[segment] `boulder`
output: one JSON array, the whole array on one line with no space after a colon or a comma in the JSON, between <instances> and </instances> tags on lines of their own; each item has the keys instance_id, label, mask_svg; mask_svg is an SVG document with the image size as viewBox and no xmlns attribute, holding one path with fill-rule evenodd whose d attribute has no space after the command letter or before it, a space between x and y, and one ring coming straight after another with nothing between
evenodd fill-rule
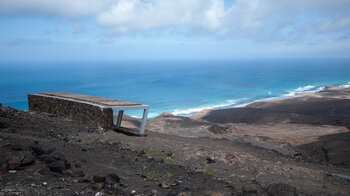
<instances>
[{"instance_id":1,"label":"boulder","mask_svg":"<svg viewBox=\"0 0 350 196\"><path fill-rule=\"evenodd\" d=\"M55 162L59 161L64 163L64 169L68 169L71 168L71 165L65 155L63 155L59 153L54 153L52 154L46 154L39 156L39 160L47 164L47 166L52 163ZM61 173L60 171L59 173Z\"/></svg>"},{"instance_id":2,"label":"boulder","mask_svg":"<svg viewBox=\"0 0 350 196\"><path fill-rule=\"evenodd\" d=\"M208 164L215 163L216 162L214 158L208 157L206 159L206 163Z\"/></svg>"},{"instance_id":3,"label":"boulder","mask_svg":"<svg viewBox=\"0 0 350 196\"><path fill-rule=\"evenodd\" d=\"M232 160L232 159L236 157L232 154L230 153L225 156L225 160L228 161Z\"/></svg>"},{"instance_id":4,"label":"boulder","mask_svg":"<svg viewBox=\"0 0 350 196\"><path fill-rule=\"evenodd\" d=\"M48 154L46 152L39 144L35 143L31 148L34 155L39 156L44 154Z\"/></svg>"},{"instance_id":5,"label":"boulder","mask_svg":"<svg viewBox=\"0 0 350 196\"><path fill-rule=\"evenodd\" d=\"M15 158L11 160L8 162L8 168L9 170L13 170L20 166L22 162L22 159L20 158Z\"/></svg>"},{"instance_id":6,"label":"boulder","mask_svg":"<svg viewBox=\"0 0 350 196\"><path fill-rule=\"evenodd\" d=\"M63 174L63 171L66 169L65 164L63 161L54 161L48 164L47 165L47 166L51 171Z\"/></svg>"},{"instance_id":7,"label":"boulder","mask_svg":"<svg viewBox=\"0 0 350 196\"><path fill-rule=\"evenodd\" d=\"M105 183L92 183L90 186L91 189L95 191L99 191L104 187Z\"/></svg>"},{"instance_id":8,"label":"boulder","mask_svg":"<svg viewBox=\"0 0 350 196\"><path fill-rule=\"evenodd\" d=\"M71 166L71 165L68 160L66 156L62 154L58 153L55 153L50 155L56 160L59 160L64 162L65 164L65 166L67 169L72 167Z\"/></svg>"},{"instance_id":9,"label":"boulder","mask_svg":"<svg viewBox=\"0 0 350 196\"><path fill-rule=\"evenodd\" d=\"M209 130L209 132L216 134L225 134L230 132L224 127L217 125L211 125L208 130Z\"/></svg>"},{"instance_id":10,"label":"boulder","mask_svg":"<svg viewBox=\"0 0 350 196\"><path fill-rule=\"evenodd\" d=\"M47 164L51 164L49 163L53 162L57 160L51 155L44 154L46 155L42 155L38 157L39 160Z\"/></svg>"},{"instance_id":11,"label":"boulder","mask_svg":"<svg viewBox=\"0 0 350 196\"><path fill-rule=\"evenodd\" d=\"M116 183L119 183L121 179L117 174L112 174L114 173L110 174L106 177L109 177L107 178Z\"/></svg>"},{"instance_id":12,"label":"boulder","mask_svg":"<svg viewBox=\"0 0 350 196\"><path fill-rule=\"evenodd\" d=\"M7 162L5 163L3 163L0 167L0 171L5 172L7 171L8 167L9 167Z\"/></svg>"},{"instance_id":13,"label":"boulder","mask_svg":"<svg viewBox=\"0 0 350 196\"><path fill-rule=\"evenodd\" d=\"M65 171L64 174L65 174L72 177L84 177L85 175L85 173L83 171L79 170L69 170L69 169Z\"/></svg>"},{"instance_id":14,"label":"boulder","mask_svg":"<svg viewBox=\"0 0 350 196\"><path fill-rule=\"evenodd\" d=\"M100 183L105 182L106 178L106 176L99 175L95 175L94 177L93 175L93 181L97 183Z\"/></svg>"},{"instance_id":15,"label":"boulder","mask_svg":"<svg viewBox=\"0 0 350 196\"><path fill-rule=\"evenodd\" d=\"M78 182L79 183L89 183L90 181L90 180L86 178L81 178L83 179L79 179Z\"/></svg>"}]
</instances>

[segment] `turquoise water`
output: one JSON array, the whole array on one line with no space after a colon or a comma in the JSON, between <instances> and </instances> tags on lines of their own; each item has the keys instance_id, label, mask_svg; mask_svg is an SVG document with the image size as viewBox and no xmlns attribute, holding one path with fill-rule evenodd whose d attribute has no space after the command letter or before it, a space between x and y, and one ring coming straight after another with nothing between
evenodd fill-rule
<instances>
[{"instance_id":1,"label":"turquoise water","mask_svg":"<svg viewBox=\"0 0 350 196\"><path fill-rule=\"evenodd\" d=\"M291 60L286 59L282 60L254 60L212 61L131 61L109 62L54 62L40 63L0 63L1 72L0 85L0 102L4 105L24 110L28 109L27 94L43 92L55 92L60 91L78 93L137 102L151 105L150 117L156 116L163 112L168 112L179 115L189 115L206 108L216 109L240 106L258 100L265 100L291 96L302 93L317 91L328 85L343 86L350 85L350 60L343 59L315 60ZM141 116L141 111L129 113L134 116Z\"/></svg>"}]
</instances>

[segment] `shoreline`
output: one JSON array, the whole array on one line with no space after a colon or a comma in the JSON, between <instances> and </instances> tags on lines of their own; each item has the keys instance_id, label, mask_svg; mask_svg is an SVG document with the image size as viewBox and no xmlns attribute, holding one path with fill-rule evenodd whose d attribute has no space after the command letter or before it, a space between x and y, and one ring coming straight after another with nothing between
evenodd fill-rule
<instances>
[{"instance_id":1,"label":"shoreline","mask_svg":"<svg viewBox=\"0 0 350 196\"><path fill-rule=\"evenodd\" d=\"M322 91L300 94L296 96L270 101L262 101L252 103L244 107L213 110L204 110L189 116L178 116L168 113L164 113L153 119L148 122L147 129L155 132L193 138L222 138L234 141L243 142L261 148L268 150L272 150L285 155L293 155L300 151L316 160L334 163L341 163L350 166L350 160L343 159L342 156L350 153L343 150L348 148L345 139L350 137L350 87L336 87L325 87ZM131 120L123 124L132 128L136 124ZM324 156L324 149L330 149L327 153L332 151L332 156ZM309 149L319 148L316 152Z\"/></svg>"},{"instance_id":2,"label":"shoreline","mask_svg":"<svg viewBox=\"0 0 350 196\"><path fill-rule=\"evenodd\" d=\"M148 116L149 119L154 119L160 115L164 112L170 113L178 116L182 116L187 117L195 114L204 110L218 110L232 108L237 108L244 107L255 102L270 101L275 101L279 100L292 98L301 95L311 93L316 93L321 91L329 86L335 86L333 85L324 86L314 85L308 85L302 86L296 88L292 90L287 90L279 95L263 98L249 99L251 98L244 98L230 99L223 101L218 102L214 104L209 104L202 106L185 108L181 109L163 110L156 111L156 112L152 111L152 104L151 109ZM23 106L13 107L17 104L6 104L6 101L2 100L3 105L6 106L12 107L16 109L23 110L28 110L26 109L21 109ZM350 82L345 82L347 83L337 85L336 87L340 87L345 88L350 87ZM140 118L141 114L136 115L130 114L131 117L136 118ZM267 92L267 94L271 95L271 92Z\"/></svg>"},{"instance_id":3,"label":"shoreline","mask_svg":"<svg viewBox=\"0 0 350 196\"><path fill-rule=\"evenodd\" d=\"M177 116L189 117L204 110L217 110L233 108L241 108L257 102L279 101L281 100L295 98L301 96L320 92L330 87L344 88L345 89L350 87L350 82L346 83L347 84L336 86L328 86L320 87L308 85L309 86L299 87L297 88L292 91L288 91L288 93L283 94L279 96L270 97L268 98L258 99L244 103L236 105L235 104L235 100L227 100L226 103L223 103L211 106L186 109L180 110L175 110L172 112L168 112L170 113ZM160 114L156 116L151 118L152 119L157 117L162 114ZM184 115L179 115L179 114L187 113ZM241 100L243 99L239 99L237 100ZM185 112L180 112L183 111Z\"/></svg>"},{"instance_id":4,"label":"shoreline","mask_svg":"<svg viewBox=\"0 0 350 196\"><path fill-rule=\"evenodd\" d=\"M300 95L292 98L267 102L256 102L244 108L232 108L203 112L191 117L176 116L166 112L147 123L147 137L135 137L126 135L113 130L103 130L74 122L68 119L45 113L27 112L5 107L0 109L0 141L4 143L0 148L1 157L0 162L3 170L2 177L7 183L0 184L0 188L8 193L25 193L29 191L46 195L60 194L65 195L71 194L75 191L84 195L95 195L98 191L108 196L118 192L151 195L155 192L160 195L180 195L183 191L196 195L218 195L254 193L253 195L291 195L299 193L303 195L349 195L348 179L343 177L350 176L350 143L350 88L327 87L324 91ZM126 116L121 126L126 127L138 126L139 120ZM27 158L18 162L17 157ZM67 188L57 189L55 187L67 186ZM30 158L30 163L26 160Z\"/></svg>"}]
</instances>

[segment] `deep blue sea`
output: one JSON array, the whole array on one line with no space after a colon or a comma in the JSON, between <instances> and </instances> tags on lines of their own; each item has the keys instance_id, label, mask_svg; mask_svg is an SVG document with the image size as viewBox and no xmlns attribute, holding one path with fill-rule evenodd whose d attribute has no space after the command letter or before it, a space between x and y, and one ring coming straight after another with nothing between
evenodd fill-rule
<instances>
[{"instance_id":1,"label":"deep blue sea","mask_svg":"<svg viewBox=\"0 0 350 196\"><path fill-rule=\"evenodd\" d=\"M350 60L342 59L315 60L305 59L292 60L288 59L270 60L216 60L204 61L200 60L176 61L127 61L105 62L78 62L0 63L1 76L0 81L0 102L4 105L24 110L28 109L27 94L43 92L71 92L117 99L147 104L151 106L149 117L155 117L163 112L167 112L179 115L189 115L207 108L216 109L241 106L254 101L274 99L292 96L301 93L319 91L324 87L332 85L339 86L350 86ZM133 116L142 116L141 111L128 113Z\"/></svg>"}]
</instances>

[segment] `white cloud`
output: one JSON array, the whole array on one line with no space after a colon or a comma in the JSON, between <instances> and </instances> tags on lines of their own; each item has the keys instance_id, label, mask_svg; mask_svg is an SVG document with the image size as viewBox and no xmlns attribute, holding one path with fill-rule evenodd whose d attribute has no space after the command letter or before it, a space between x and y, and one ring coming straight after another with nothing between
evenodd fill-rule
<instances>
[{"instance_id":1,"label":"white cloud","mask_svg":"<svg viewBox=\"0 0 350 196\"><path fill-rule=\"evenodd\" d=\"M172 1L160 0L145 1L137 0L120 0L106 11L99 14L97 20L100 25L104 27L109 28L115 33L120 33L120 34L138 31L144 31L165 28L182 25L192 25L197 26L208 25L209 28L214 28L218 26L220 22L218 18L220 10L216 9L218 8L223 10L223 6L217 5L221 1L213 0L170 0Z\"/></svg>"},{"instance_id":2,"label":"white cloud","mask_svg":"<svg viewBox=\"0 0 350 196\"><path fill-rule=\"evenodd\" d=\"M283 0L279 1L271 0L236 0L230 8L225 8L224 0L119 0L110 7L97 15L97 22L111 34L126 34L171 28L178 26L183 26L188 28L192 34L209 34L218 36L222 38L241 38L252 39L256 41L287 40L295 41L304 37L309 33L332 33L336 32L345 33L349 31L350 25L349 19L350 15L350 1L346 0L339 0L335 1L327 0Z\"/></svg>"},{"instance_id":3,"label":"white cloud","mask_svg":"<svg viewBox=\"0 0 350 196\"><path fill-rule=\"evenodd\" d=\"M350 30L350 25L345 19L350 16L350 1L342 0L335 1L325 0L320 0L316 1L312 0L283 0L279 1L269 0L252 0L248 1L242 0L237 0L235 4L225 12L225 15L222 26L225 32L224 36L228 37L232 36L264 41L279 40L289 40L294 41L297 39L301 39L308 34L313 34L324 33L331 33L338 32L342 33ZM307 30L307 26L312 27Z\"/></svg>"},{"instance_id":4,"label":"white cloud","mask_svg":"<svg viewBox=\"0 0 350 196\"><path fill-rule=\"evenodd\" d=\"M0 14L29 14L46 15L67 18L88 16L96 17L97 23L110 34L114 35L131 34L141 32L151 32L155 30L173 29L179 27L186 29L185 33L196 35L212 35L223 38L247 39L257 41L293 41L302 40L314 34L323 35L338 34L339 37L350 34L350 0L344 0L235 0L228 8L223 0L61 0L57 1L43 0L0 0Z\"/></svg>"},{"instance_id":5,"label":"white cloud","mask_svg":"<svg viewBox=\"0 0 350 196\"><path fill-rule=\"evenodd\" d=\"M109 6L112 0L60 0L56 1L48 0L0 0L0 14L43 14L53 16L65 17L72 18L86 16L93 14L95 14Z\"/></svg>"}]
</instances>

